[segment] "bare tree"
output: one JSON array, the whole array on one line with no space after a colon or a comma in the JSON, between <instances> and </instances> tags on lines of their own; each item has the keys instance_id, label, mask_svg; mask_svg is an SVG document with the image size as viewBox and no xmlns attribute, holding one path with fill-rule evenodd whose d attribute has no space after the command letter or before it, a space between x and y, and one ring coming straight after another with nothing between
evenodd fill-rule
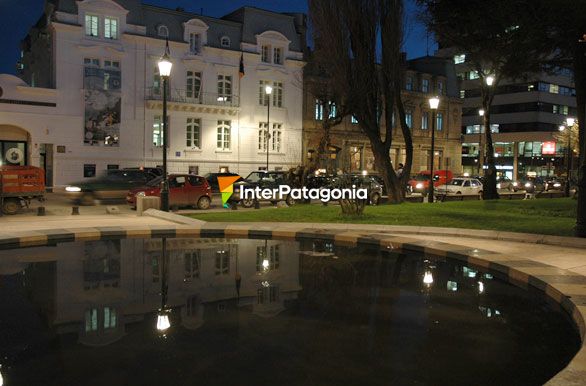
<instances>
[{"instance_id":1,"label":"bare tree","mask_svg":"<svg viewBox=\"0 0 586 386\"><path fill-rule=\"evenodd\" d=\"M412 144L411 133L405 121L405 113L400 95L402 80L402 61L401 50L403 31L403 0L309 0L309 7L314 29L314 39L316 46L316 54L323 65L335 94L340 97L341 102L358 121L359 127L369 140L373 152L376 170L380 171L389 195L389 202L402 202L404 193L399 179L396 175L390 159L390 153L393 137L392 115L396 108L399 113L399 119L407 148L407 158L404 176L408 177L412 159ZM379 37L381 42L379 52L377 42Z\"/></svg>"}]
</instances>

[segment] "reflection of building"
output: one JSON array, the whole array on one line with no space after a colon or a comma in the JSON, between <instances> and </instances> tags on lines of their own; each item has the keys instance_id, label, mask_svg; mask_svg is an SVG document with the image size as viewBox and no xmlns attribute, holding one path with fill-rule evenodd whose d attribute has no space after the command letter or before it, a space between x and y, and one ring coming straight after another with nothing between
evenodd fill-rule
<instances>
[{"instance_id":1,"label":"reflection of building","mask_svg":"<svg viewBox=\"0 0 586 386\"><path fill-rule=\"evenodd\" d=\"M266 84L272 85L269 149L272 167L285 168L297 165L301 160L302 93L301 86L306 23L304 15L277 13L250 7L241 8L220 18L142 4L139 0L45 1L45 11L22 43L22 57L19 64L22 79L9 75L0 75L0 164L8 162L7 153L12 163L38 165L47 169L47 185L62 185L113 168L160 165L162 157L162 87L157 65L168 37L173 65L168 93L170 138L169 172L193 172L201 174L228 169L244 175L266 164L264 137L267 113L263 92Z\"/></svg>"},{"instance_id":2,"label":"reflection of building","mask_svg":"<svg viewBox=\"0 0 586 386\"><path fill-rule=\"evenodd\" d=\"M78 333L80 343L88 345L107 345L125 336L126 325L142 321L161 307L161 239L146 240L130 239L68 243L57 245L54 249L34 248L22 250L18 259L4 259L8 251L0 252L0 272L15 273L28 263L32 263L26 271L27 283L32 299L45 314L47 324L60 333ZM235 307L244 308L259 316L270 317L284 310L286 301L296 298L300 289L298 271L300 266L296 243L277 241L216 239L168 239L168 308L181 310L171 317L185 328L196 329L204 325L206 312L216 313Z\"/></svg>"},{"instance_id":3,"label":"reflection of building","mask_svg":"<svg viewBox=\"0 0 586 386\"><path fill-rule=\"evenodd\" d=\"M571 71L561 68L557 75L538 74L531 76L526 80L503 80L498 87L491 109L491 122L495 147L497 170L513 179L531 172L544 176L561 173L563 169L566 144L557 143L553 135L564 122L567 116L576 116L575 91ZM461 88L460 95L464 103L462 113L462 125L463 137L462 160L464 171L473 174L477 174L478 160L479 134L481 130L481 119L478 114L481 104L478 74L472 70L466 60L466 55L451 48L443 48L438 51L438 55L454 61Z\"/></svg>"},{"instance_id":4,"label":"reflection of building","mask_svg":"<svg viewBox=\"0 0 586 386\"><path fill-rule=\"evenodd\" d=\"M461 102L458 98L458 88L452 63L436 57L424 57L406 61L404 86L402 95L407 115L407 123L412 129L414 152L412 172L417 172L429 169L430 161L432 114L429 108L428 98L438 94L441 99L436 121L435 168L447 168L457 173L461 173L461 149L460 132ZM374 171L374 160L368 139L361 131L356 119L349 116L331 129L331 139L327 153L327 167L352 172L365 170ZM323 131L324 110L335 116L337 107L324 108L324 104L330 102L321 100L319 95L324 92L324 81L310 64L306 68L304 76L303 153L306 157L315 157ZM394 122L393 144L390 154L393 165L405 162L406 152L400 127Z\"/></svg>"}]
</instances>

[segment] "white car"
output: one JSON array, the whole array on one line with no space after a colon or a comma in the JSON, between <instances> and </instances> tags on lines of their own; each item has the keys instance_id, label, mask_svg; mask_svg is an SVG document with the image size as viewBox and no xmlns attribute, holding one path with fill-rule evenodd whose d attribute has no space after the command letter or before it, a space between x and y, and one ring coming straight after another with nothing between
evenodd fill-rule
<instances>
[{"instance_id":1,"label":"white car","mask_svg":"<svg viewBox=\"0 0 586 386\"><path fill-rule=\"evenodd\" d=\"M481 195L483 190L483 185L478 179L472 178L462 177L458 177L453 179L446 185L437 186L436 191L440 194L445 194L468 195Z\"/></svg>"}]
</instances>

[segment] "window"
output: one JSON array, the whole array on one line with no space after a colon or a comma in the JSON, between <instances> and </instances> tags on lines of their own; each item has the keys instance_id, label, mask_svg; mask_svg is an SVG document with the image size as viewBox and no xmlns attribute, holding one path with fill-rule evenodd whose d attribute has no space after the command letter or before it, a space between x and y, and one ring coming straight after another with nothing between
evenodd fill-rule
<instances>
[{"instance_id":1,"label":"window","mask_svg":"<svg viewBox=\"0 0 586 386\"><path fill-rule=\"evenodd\" d=\"M97 331L98 327L98 320L97 309L93 308L94 309L86 310L85 313L85 331L88 332L93 331Z\"/></svg>"},{"instance_id":2,"label":"window","mask_svg":"<svg viewBox=\"0 0 586 386\"><path fill-rule=\"evenodd\" d=\"M117 323L117 314L115 308L105 307L104 310L104 329L112 329L116 327Z\"/></svg>"},{"instance_id":3,"label":"window","mask_svg":"<svg viewBox=\"0 0 586 386\"><path fill-rule=\"evenodd\" d=\"M337 114L337 110L336 105L334 102L329 102L329 119L335 118Z\"/></svg>"},{"instance_id":4,"label":"window","mask_svg":"<svg viewBox=\"0 0 586 386\"><path fill-rule=\"evenodd\" d=\"M217 148L221 150L230 150L231 144L231 121L227 120L218 120L217 133Z\"/></svg>"},{"instance_id":5,"label":"window","mask_svg":"<svg viewBox=\"0 0 586 386\"><path fill-rule=\"evenodd\" d=\"M220 39L220 43L221 47L228 48L230 47L230 42L231 44L230 38L226 36L224 36Z\"/></svg>"},{"instance_id":6,"label":"window","mask_svg":"<svg viewBox=\"0 0 586 386\"><path fill-rule=\"evenodd\" d=\"M261 48L261 61L265 63L270 63L270 46L267 45L263 45Z\"/></svg>"},{"instance_id":7,"label":"window","mask_svg":"<svg viewBox=\"0 0 586 386\"><path fill-rule=\"evenodd\" d=\"M406 125L410 128L412 128L412 112L410 111L406 111L405 116Z\"/></svg>"},{"instance_id":8,"label":"window","mask_svg":"<svg viewBox=\"0 0 586 386\"><path fill-rule=\"evenodd\" d=\"M256 272L265 272L271 270L275 270L279 269L280 263L280 245L273 245L268 248L268 256L267 253L267 246L257 246L256 255Z\"/></svg>"},{"instance_id":9,"label":"window","mask_svg":"<svg viewBox=\"0 0 586 386\"><path fill-rule=\"evenodd\" d=\"M104 67L111 67L109 68L119 69L120 67L120 62L118 61L105 60L104 63Z\"/></svg>"},{"instance_id":10,"label":"window","mask_svg":"<svg viewBox=\"0 0 586 386\"><path fill-rule=\"evenodd\" d=\"M162 120L161 116L155 116L153 122L153 146L157 147L161 147L163 145L162 140L163 140L162 135Z\"/></svg>"},{"instance_id":11,"label":"window","mask_svg":"<svg viewBox=\"0 0 586 386\"><path fill-rule=\"evenodd\" d=\"M464 90L460 90L460 98L464 99L466 96L466 91Z\"/></svg>"},{"instance_id":12,"label":"window","mask_svg":"<svg viewBox=\"0 0 586 386\"><path fill-rule=\"evenodd\" d=\"M421 129L423 130L427 130L428 128L428 113L426 112L422 112L421 119Z\"/></svg>"},{"instance_id":13,"label":"window","mask_svg":"<svg viewBox=\"0 0 586 386\"><path fill-rule=\"evenodd\" d=\"M167 38L169 35L169 31L167 26L165 25L159 25L157 29L157 34L160 38L161 37Z\"/></svg>"},{"instance_id":14,"label":"window","mask_svg":"<svg viewBox=\"0 0 586 386\"><path fill-rule=\"evenodd\" d=\"M358 122L357 118L353 115L351 117L351 123L354 124L358 124Z\"/></svg>"},{"instance_id":15,"label":"window","mask_svg":"<svg viewBox=\"0 0 586 386\"><path fill-rule=\"evenodd\" d=\"M282 64L282 48L274 48L273 51L273 63L276 64Z\"/></svg>"},{"instance_id":16,"label":"window","mask_svg":"<svg viewBox=\"0 0 586 386\"><path fill-rule=\"evenodd\" d=\"M281 150L281 140L282 128L282 124L278 123L273 123L273 127L270 139L271 141L271 150L275 152L280 152Z\"/></svg>"},{"instance_id":17,"label":"window","mask_svg":"<svg viewBox=\"0 0 586 386\"><path fill-rule=\"evenodd\" d=\"M407 77L406 79L406 83L405 88L407 91L413 91L413 78L411 77Z\"/></svg>"},{"instance_id":18,"label":"window","mask_svg":"<svg viewBox=\"0 0 586 386\"><path fill-rule=\"evenodd\" d=\"M84 58L84 65L87 66L95 66L99 67L100 65L100 60L95 58Z\"/></svg>"},{"instance_id":19,"label":"window","mask_svg":"<svg viewBox=\"0 0 586 386\"><path fill-rule=\"evenodd\" d=\"M553 93L558 94L559 92L559 85L554 84L550 84L549 91L551 93Z\"/></svg>"},{"instance_id":20,"label":"window","mask_svg":"<svg viewBox=\"0 0 586 386\"><path fill-rule=\"evenodd\" d=\"M265 89L267 85L271 85L269 81L260 80L262 81L259 81L259 105L263 106L267 106L268 104L269 99L269 95L266 94L266 90Z\"/></svg>"},{"instance_id":21,"label":"window","mask_svg":"<svg viewBox=\"0 0 586 386\"><path fill-rule=\"evenodd\" d=\"M479 79L479 75L478 71L473 70L475 71L470 71L468 74L468 79L471 80Z\"/></svg>"},{"instance_id":22,"label":"window","mask_svg":"<svg viewBox=\"0 0 586 386\"><path fill-rule=\"evenodd\" d=\"M422 82L421 87L421 91L425 93L429 92L429 79L423 79Z\"/></svg>"},{"instance_id":23,"label":"window","mask_svg":"<svg viewBox=\"0 0 586 386\"><path fill-rule=\"evenodd\" d=\"M193 98L197 99L200 97L201 81L201 73L199 72L187 71L186 78L186 98Z\"/></svg>"},{"instance_id":24,"label":"window","mask_svg":"<svg viewBox=\"0 0 586 386\"><path fill-rule=\"evenodd\" d=\"M262 151L266 151L267 141L268 130L266 122L260 122L259 125L258 145L258 149Z\"/></svg>"},{"instance_id":25,"label":"window","mask_svg":"<svg viewBox=\"0 0 586 386\"><path fill-rule=\"evenodd\" d=\"M283 101L283 84L280 82L274 82L273 87L273 92L272 97L273 95L273 101L272 105L275 107L282 107Z\"/></svg>"},{"instance_id":26,"label":"window","mask_svg":"<svg viewBox=\"0 0 586 386\"><path fill-rule=\"evenodd\" d=\"M221 250L216 252L215 263L215 275L219 276L220 275L225 275L229 274L230 266L230 256L229 251L223 250Z\"/></svg>"},{"instance_id":27,"label":"window","mask_svg":"<svg viewBox=\"0 0 586 386\"><path fill-rule=\"evenodd\" d=\"M201 120L198 118L187 118L186 125L186 147L195 147L200 148L200 132Z\"/></svg>"},{"instance_id":28,"label":"window","mask_svg":"<svg viewBox=\"0 0 586 386\"><path fill-rule=\"evenodd\" d=\"M91 178L96 176L96 165L94 164L84 164L84 167L83 172L84 178Z\"/></svg>"},{"instance_id":29,"label":"window","mask_svg":"<svg viewBox=\"0 0 586 386\"><path fill-rule=\"evenodd\" d=\"M466 59L466 55L464 54L454 55L454 64L459 64L464 63Z\"/></svg>"},{"instance_id":30,"label":"window","mask_svg":"<svg viewBox=\"0 0 586 386\"><path fill-rule=\"evenodd\" d=\"M444 130L443 129L443 114L441 113L437 113L436 120L436 127L438 131Z\"/></svg>"},{"instance_id":31,"label":"window","mask_svg":"<svg viewBox=\"0 0 586 386\"><path fill-rule=\"evenodd\" d=\"M315 120L323 120L323 102L318 99L315 99Z\"/></svg>"},{"instance_id":32,"label":"window","mask_svg":"<svg viewBox=\"0 0 586 386\"><path fill-rule=\"evenodd\" d=\"M108 39L118 39L118 20L114 18L109 17L105 17L104 22L104 37Z\"/></svg>"},{"instance_id":33,"label":"window","mask_svg":"<svg viewBox=\"0 0 586 386\"><path fill-rule=\"evenodd\" d=\"M85 24L86 36L98 37L99 35L99 30L98 26L99 24L99 20L98 16L85 14Z\"/></svg>"},{"instance_id":34,"label":"window","mask_svg":"<svg viewBox=\"0 0 586 386\"><path fill-rule=\"evenodd\" d=\"M444 82L442 81L438 81L437 84L437 91L439 95L443 95L444 93Z\"/></svg>"},{"instance_id":35,"label":"window","mask_svg":"<svg viewBox=\"0 0 586 386\"><path fill-rule=\"evenodd\" d=\"M257 304L273 303L279 301L279 287L277 286L271 285L267 287L262 287L257 290Z\"/></svg>"},{"instance_id":36,"label":"window","mask_svg":"<svg viewBox=\"0 0 586 386\"><path fill-rule=\"evenodd\" d=\"M186 252L184 255L184 281L190 281L200 277L201 257L199 249L198 251Z\"/></svg>"},{"instance_id":37,"label":"window","mask_svg":"<svg viewBox=\"0 0 586 386\"><path fill-rule=\"evenodd\" d=\"M200 34L196 33L190 33L189 38L189 43L190 53L193 54L197 54L200 52L201 36Z\"/></svg>"},{"instance_id":38,"label":"window","mask_svg":"<svg viewBox=\"0 0 586 386\"><path fill-rule=\"evenodd\" d=\"M232 76L228 75L218 75L218 84L217 82L218 90L218 101L230 102L232 98Z\"/></svg>"}]
</instances>

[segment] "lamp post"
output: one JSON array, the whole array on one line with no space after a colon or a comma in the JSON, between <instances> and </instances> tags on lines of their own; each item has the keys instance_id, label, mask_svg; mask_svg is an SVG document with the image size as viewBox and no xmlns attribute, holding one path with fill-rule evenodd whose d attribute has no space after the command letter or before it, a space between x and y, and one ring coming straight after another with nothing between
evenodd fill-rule
<instances>
[{"instance_id":1,"label":"lamp post","mask_svg":"<svg viewBox=\"0 0 586 386\"><path fill-rule=\"evenodd\" d=\"M567 175L565 187L565 196L568 197L570 196L570 183L572 164L572 155L573 157L571 146L571 140L572 128L575 123L575 119L569 116L566 120L566 125L561 125L559 129L563 132L567 127L568 131L568 142L566 152L567 150L566 168L567 166Z\"/></svg>"},{"instance_id":2,"label":"lamp post","mask_svg":"<svg viewBox=\"0 0 586 386\"><path fill-rule=\"evenodd\" d=\"M428 202L433 204L434 200L434 168L435 146L435 141L436 119L436 112L438 108L440 102L439 97L435 97L429 98L429 105L432 112L432 118L431 153L431 165L430 172L429 193Z\"/></svg>"},{"instance_id":3,"label":"lamp post","mask_svg":"<svg viewBox=\"0 0 586 386\"><path fill-rule=\"evenodd\" d=\"M482 131L483 123L481 122L479 126L479 138L478 159L478 176L481 176L482 167L483 163L484 150L482 147ZM479 109L478 113L481 118L482 121L485 114L485 110L483 109Z\"/></svg>"},{"instance_id":4,"label":"lamp post","mask_svg":"<svg viewBox=\"0 0 586 386\"><path fill-rule=\"evenodd\" d=\"M169 191L167 167L168 130L167 129L167 94L168 80L171 72L172 64L170 57L169 43L167 39L164 56L158 61L159 74L163 80L163 104L162 131L163 169L163 187L161 191L161 206L162 210L168 212L169 210Z\"/></svg>"},{"instance_id":5,"label":"lamp post","mask_svg":"<svg viewBox=\"0 0 586 386\"><path fill-rule=\"evenodd\" d=\"M270 85L266 85L265 88L266 99L267 107L267 122L265 139L266 143L266 170L268 173L269 169L269 145L270 133L269 129L270 109L270 96L272 93L272 88Z\"/></svg>"}]
</instances>

